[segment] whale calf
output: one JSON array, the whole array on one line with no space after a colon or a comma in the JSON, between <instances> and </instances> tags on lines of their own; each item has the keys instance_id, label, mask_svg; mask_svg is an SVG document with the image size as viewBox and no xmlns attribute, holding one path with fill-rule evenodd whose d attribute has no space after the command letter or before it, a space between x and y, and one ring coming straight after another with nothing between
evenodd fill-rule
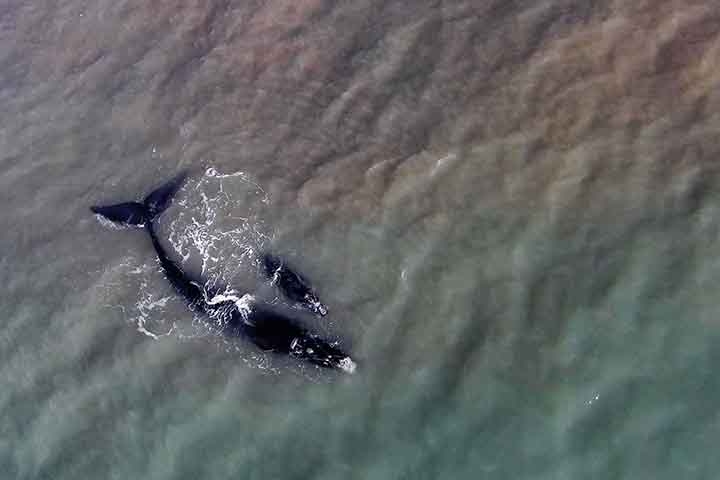
<instances>
[{"instance_id":1,"label":"whale calf","mask_svg":"<svg viewBox=\"0 0 720 480\"><path fill-rule=\"evenodd\" d=\"M169 206L175 193L180 189L187 176L187 172L183 172L152 192L141 202L128 202L104 206L92 206L90 211L111 221L126 225L143 227L149 235L163 271L173 287L186 301L191 309L205 315L214 327L219 327L224 335L247 338L262 349L300 358L321 367L338 369L352 374L356 368L355 362L334 343L329 342L310 332L296 320L263 304L246 305L233 296L220 295L218 290L205 287L201 278L194 278L183 270L175 261L170 258L158 238L154 228L154 222Z\"/></svg>"},{"instance_id":2,"label":"whale calf","mask_svg":"<svg viewBox=\"0 0 720 480\"><path fill-rule=\"evenodd\" d=\"M327 307L321 303L318 297L305 278L290 268L284 260L272 254L266 253L262 257L262 263L265 273L287 298L301 305L314 313L323 316L327 315Z\"/></svg>"}]
</instances>

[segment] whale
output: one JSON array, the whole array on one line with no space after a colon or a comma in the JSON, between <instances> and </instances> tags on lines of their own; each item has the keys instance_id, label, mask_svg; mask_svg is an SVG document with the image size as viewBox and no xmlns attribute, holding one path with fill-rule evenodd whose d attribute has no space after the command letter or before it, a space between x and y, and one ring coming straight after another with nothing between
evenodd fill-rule
<instances>
[{"instance_id":1,"label":"whale","mask_svg":"<svg viewBox=\"0 0 720 480\"><path fill-rule=\"evenodd\" d=\"M262 255L261 262L266 276L271 279L271 283L277 286L284 296L301 306L318 315L323 316L327 315L328 309L319 299L316 293L309 283L302 275L291 268L285 260L278 256L266 252Z\"/></svg>"},{"instance_id":2,"label":"whale","mask_svg":"<svg viewBox=\"0 0 720 480\"><path fill-rule=\"evenodd\" d=\"M299 358L319 367L353 373L357 366L354 360L338 346L338 342L331 342L310 331L298 320L262 302L255 302L252 295L246 294L239 298L235 295L226 295L217 288L207 286L207 282L187 272L171 257L163 246L155 230L155 222L170 205L173 197L182 186L187 178L189 172L183 171L150 193L141 201L133 201L115 204L91 206L90 210L95 214L117 224L142 228L147 232L164 275L178 294L183 297L190 309L205 318L209 326L223 335L247 339L262 350ZM313 292L303 280L301 292L307 289L301 298L309 305L307 295ZM287 290L291 299L296 298L295 290ZM285 291L289 283L284 280L280 290ZM315 306L314 311L321 312L327 309ZM277 276L287 275L287 270Z\"/></svg>"}]
</instances>

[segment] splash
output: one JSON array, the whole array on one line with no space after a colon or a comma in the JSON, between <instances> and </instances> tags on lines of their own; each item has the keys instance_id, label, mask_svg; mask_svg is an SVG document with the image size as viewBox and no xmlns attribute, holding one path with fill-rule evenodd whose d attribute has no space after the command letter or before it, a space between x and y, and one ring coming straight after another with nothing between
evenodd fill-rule
<instances>
[{"instance_id":1,"label":"splash","mask_svg":"<svg viewBox=\"0 0 720 480\"><path fill-rule=\"evenodd\" d=\"M174 322L168 327L166 332L162 333L151 330L148 324L150 322L162 324L167 322L155 320L156 315L155 312L162 314L170 301L174 298L170 296L156 296L148 286L149 275L153 269L146 264L141 267L135 268L129 273L133 275L142 276L139 288L139 297L135 304L135 311L138 313L129 320L136 325L137 331L156 340L162 337L170 335L175 330L176 326Z\"/></svg>"},{"instance_id":2,"label":"splash","mask_svg":"<svg viewBox=\"0 0 720 480\"><path fill-rule=\"evenodd\" d=\"M245 172L239 171L229 174L222 174L218 172L215 168L210 167L205 171L205 176L209 178L225 178L240 177L244 182L253 186L257 189L258 192L262 192L263 197L259 200L266 204L270 203L269 202L269 195L263 190L259 184L251 180L250 179Z\"/></svg>"},{"instance_id":3,"label":"splash","mask_svg":"<svg viewBox=\"0 0 720 480\"><path fill-rule=\"evenodd\" d=\"M231 289L227 289L221 294L217 294L210 298L207 294L207 287L202 285L194 284L201 288L203 293L205 302L209 305L218 305L223 303L230 302L234 304L236 309L240 312L246 322L248 321L250 313L252 312L252 306L255 300L254 296L250 294L243 294L242 296L238 296L238 291Z\"/></svg>"},{"instance_id":4,"label":"splash","mask_svg":"<svg viewBox=\"0 0 720 480\"><path fill-rule=\"evenodd\" d=\"M200 258L200 273L204 276L211 276L217 281L223 278L229 278L246 270L256 259L258 252L269 239L257 210L257 204L269 204L269 195L256 183L249 179L243 171L224 174L210 167L194 186L186 186L187 194L178 204L180 210L171 224L168 239L173 248L182 258L185 263L192 255ZM244 202L239 202L236 198L245 198ZM227 189L232 189L232 196L228 193Z\"/></svg>"},{"instance_id":5,"label":"splash","mask_svg":"<svg viewBox=\"0 0 720 480\"><path fill-rule=\"evenodd\" d=\"M149 281L156 269L148 264L137 265L134 258L130 257L117 265L106 269L103 276L119 280L106 280L102 282L98 296L108 299L118 299L118 292L122 296L129 294L134 295L137 299L132 307L128 307L115 301L104 303L105 308L121 310L124 315L129 315L128 321L136 327L137 331L149 337L156 339L169 335L175 330L175 323L168 325L162 314L170 302L175 300L173 296L158 296L148 287ZM132 294L135 289L136 293Z\"/></svg>"}]
</instances>

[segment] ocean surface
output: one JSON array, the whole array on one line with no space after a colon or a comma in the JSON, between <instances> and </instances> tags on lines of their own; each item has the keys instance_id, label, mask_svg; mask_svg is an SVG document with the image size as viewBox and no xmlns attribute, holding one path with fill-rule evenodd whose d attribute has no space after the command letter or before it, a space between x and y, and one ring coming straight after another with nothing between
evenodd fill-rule
<instances>
[{"instance_id":1,"label":"ocean surface","mask_svg":"<svg viewBox=\"0 0 720 480\"><path fill-rule=\"evenodd\" d=\"M445 0L261 0L153 1L3 0L0 11L0 479L654 479L720 479L720 278L720 12L715 1ZM147 234L98 220L88 207L137 199L185 168L192 173L157 227L164 245L189 272L278 304L284 300L261 272L257 257L267 250L283 256L310 281L331 312L325 318L304 317L310 329L338 342L359 364L354 375L318 369L299 360L263 352L245 340L221 338L175 294L161 271Z\"/></svg>"}]
</instances>

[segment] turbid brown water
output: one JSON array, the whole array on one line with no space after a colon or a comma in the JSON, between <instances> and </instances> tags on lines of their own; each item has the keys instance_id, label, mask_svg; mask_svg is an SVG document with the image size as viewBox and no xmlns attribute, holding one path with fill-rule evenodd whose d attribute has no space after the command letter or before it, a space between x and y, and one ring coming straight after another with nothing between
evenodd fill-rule
<instances>
[{"instance_id":1,"label":"turbid brown water","mask_svg":"<svg viewBox=\"0 0 720 480\"><path fill-rule=\"evenodd\" d=\"M639 479L716 478L720 383L714 369L720 360L718 155L720 151L720 15L712 1L353 1L301 0L177 2L10 0L0 6L0 198L2 202L0 330L0 479L348 478ZM186 167L194 172L157 229L169 248L188 269L271 301L282 301L261 273L257 255L269 250L284 256L312 282L330 314L307 322L322 335L339 340L360 362L355 375L337 375L212 334L186 307L163 278L146 235L133 230L115 231L88 212L93 203L132 200Z\"/></svg>"}]
</instances>

